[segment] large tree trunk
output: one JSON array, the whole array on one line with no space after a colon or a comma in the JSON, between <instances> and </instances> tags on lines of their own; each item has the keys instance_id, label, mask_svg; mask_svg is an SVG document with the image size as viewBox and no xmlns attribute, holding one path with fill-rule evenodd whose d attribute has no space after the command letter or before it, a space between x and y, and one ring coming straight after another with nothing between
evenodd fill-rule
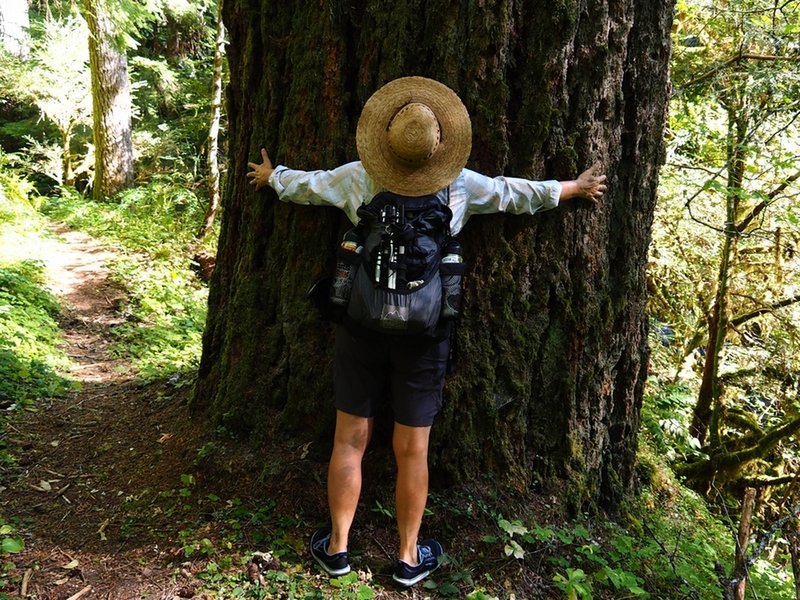
<instances>
[{"instance_id":1,"label":"large tree trunk","mask_svg":"<svg viewBox=\"0 0 800 600\"><path fill-rule=\"evenodd\" d=\"M228 0L223 14L230 35L228 100L231 148L217 265L211 284L208 320L194 406L229 427L252 432L266 444L278 430L303 439L318 439L332 427L331 328L318 319L302 296L313 275L329 263L346 220L337 210L276 203L273 192L254 193L244 175L263 144L277 161L296 168L329 168L356 158L354 132L360 109L373 91L394 77L416 74L438 79L458 92L471 114L475 139L469 166L485 173L542 178L571 178L598 158L609 176L610 191L596 209L578 201L536 217L496 216L473 218L461 236L470 269L465 314L457 332L458 362L446 388L446 405L433 429L431 466L439 481L459 481L489 473L497 483L525 491L534 481L568 481L563 497L577 506L585 501L613 505L632 484L640 404L647 369L645 269L667 103L672 3L646 0L457 3L438 1L389 5L375 1L318 3Z\"/></svg>"},{"instance_id":2,"label":"large tree trunk","mask_svg":"<svg viewBox=\"0 0 800 600\"><path fill-rule=\"evenodd\" d=\"M89 45L93 103L93 131L95 147L95 169L93 189L94 198L100 200L109 197L131 185L134 177L131 120L131 95L126 55L115 46L113 26L107 15L104 3L108 0L84 0L84 15L90 32Z\"/></svg>"}]
</instances>

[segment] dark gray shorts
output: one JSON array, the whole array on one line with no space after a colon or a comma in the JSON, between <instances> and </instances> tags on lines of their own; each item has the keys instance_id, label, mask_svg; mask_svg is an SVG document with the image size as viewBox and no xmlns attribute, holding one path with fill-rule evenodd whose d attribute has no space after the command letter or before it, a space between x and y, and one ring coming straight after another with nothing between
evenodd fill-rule
<instances>
[{"instance_id":1,"label":"dark gray shorts","mask_svg":"<svg viewBox=\"0 0 800 600\"><path fill-rule=\"evenodd\" d=\"M449 336L442 340L412 340L387 336L355 337L343 326L337 326L336 333L334 380L336 408L346 413L363 417L375 417L381 403L390 400L395 422L403 425L420 427L432 425L434 419L442 407L442 396L449 351Z\"/></svg>"}]
</instances>

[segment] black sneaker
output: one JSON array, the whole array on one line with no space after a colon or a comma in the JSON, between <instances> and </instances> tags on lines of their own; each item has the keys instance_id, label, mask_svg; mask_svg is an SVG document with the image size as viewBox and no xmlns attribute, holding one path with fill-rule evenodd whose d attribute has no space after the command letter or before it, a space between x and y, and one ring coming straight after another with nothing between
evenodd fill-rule
<instances>
[{"instance_id":1,"label":"black sneaker","mask_svg":"<svg viewBox=\"0 0 800 600\"><path fill-rule=\"evenodd\" d=\"M429 539L421 542L418 546L419 564L415 566L411 566L399 559L393 577L393 579L400 584L407 587L414 585L429 575L439 566L439 558L443 553L443 549L440 543L433 539Z\"/></svg>"},{"instance_id":2,"label":"black sneaker","mask_svg":"<svg viewBox=\"0 0 800 600\"><path fill-rule=\"evenodd\" d=\"M323 528L315 531L311 538L310 547L310 551L313 557L320 566L332 577L338 577L349 573L351 569L348 560L348 554L346 551L330 555L327 551L331 536L331 528Z\"/></svg>"}]
</instances>

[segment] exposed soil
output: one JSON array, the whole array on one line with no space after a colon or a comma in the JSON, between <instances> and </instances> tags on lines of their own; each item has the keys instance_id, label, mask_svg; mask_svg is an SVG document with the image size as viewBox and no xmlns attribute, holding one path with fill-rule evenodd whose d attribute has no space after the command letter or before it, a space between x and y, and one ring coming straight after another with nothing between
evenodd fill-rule
<instances>
[{"instance_id":1,"label":"exposed soil","mask_svg":"<svg viewBox=\"0 0 800 600\"><path fill-rule=\"evenodd\" d=\"M162 521L145 535L125 536L121 528L130 517L129 500L150 489L155 492L175 489L191 463L188 454L197 449L206 432L189 418L180 390L164 384L142 385L134 376L127 361L111 352L111 330L124 320L119 311L125 293L109 281L106 263L113 255L85 234L60 227L52 248L45 253L51 289L61 298L64 308L61 318L65 349L74 364L67 376L80 383L80 389L63 398L41 400L35 412L24 414L9 427L9 447L18 460L18 468L4 477L7 488L0 495L0 511L16 524L26 543L25 552L13 558L22 580L14 592L42 599L68 598L83 592L82 598L136 598L143 596L170 598L177 595L184 583L169 560L174 549L163 541L170 538L171 523Z\"/></svg>"},{"instance_id":2,"label":"exposed soil","mask_svg":"<svg viewBox=\"0 0 800 600\"><path fill-rule=\"evenodd\" d=\"M218 561L221 550L232 558L232 566L246 572L245 563L261 542L280 540L280 561L272 566L285 570L305 569L314 578L316 570L304 551L308 535L325 519L325 462L305 447L274 448L274 465L246 446L215 438L202 419L193 419L186 405L192 387L180 379L144 384L133 372L129 362L113 353L112 329L123 321L124 292L110 281L106 263L113 255L85 234L59 227L47 264L52 286L65 306L61 320L67 352L75 363L68 375L80 383L80 389L62 398L41 400L36 411L22 415L9 426L9 447L19 464L0 474L0 513L14 523L25 542L25 551L15 556L10 588L1 591L13 598L61 599L194 598L207 597L200 575L211 557ZM366 486L351 544L354 566L362 572L370 571L378 586L377 598L423 598L432 594L421 586L405 592L391 590L390 577L395 533L391 519L376 509L378 496ZM444 532L464 561L448 568L467 571L481 549L475 519L463 506L453 513L443 499L428 520ZM517 597L540 597L542 579L535 573L521 571L513 561L502 559L480 565L492 571L497 582L518 592ZM231 518L240 502L243 510L235 521ZM462 534L467 526L473 532L473 540ZM195 549L187 558L187 547Z\"/></svg>"}]
</instances>

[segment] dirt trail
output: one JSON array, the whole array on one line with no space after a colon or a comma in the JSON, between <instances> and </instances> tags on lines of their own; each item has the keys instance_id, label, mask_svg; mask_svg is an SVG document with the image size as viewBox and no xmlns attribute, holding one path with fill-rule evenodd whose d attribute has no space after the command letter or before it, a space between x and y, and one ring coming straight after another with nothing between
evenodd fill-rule
<instances>
[{"instance_id":1,"label":"dirt trail","mask_svg":"<svg viewBox=\"0 0 800 600\"><path fill-rule=\"evenodd\" d=\"M172 380L146 384L136 377L128 361L114 354L113 328L124 322L125 293L109 279L108 261L115 255L85 234L57 226L44 254L51 287L65 306L60 318L66 351L74 362L69 374L81 387L65 397L38 401L37 411L16 416L8 429L8 447L18 464L0 471L0 513L13 523L26 545L22 553L13 556L14 567L6 577L10 585L0 587L0 600L5 597L43 600L204 599L202 573L212 558L199 551L186 559L185 545L209 540L236 568L264 543L265 536L280 535L293 571L310 565L305 549L307 537L325 511L325 462L306 456L306 447L272 445L269 456L261 456L248 445L214 439L204 422L193 422L186 405L190 388ZM378 490L371 486L362 502L359 531L352 538L361 555L355 559L372 569L377 582L390 584L393 562L388 549L394 541L394 522L371 510ZM259 510L268 505L274 520L256 523L239 516L235 533L227 529L225 507L240 506ZM379 590L376 599L429 597L422 587L411 591ZM454 537L459 524L437 523ZM289 515L295 526L280 525L280 515ZM374 467L387 468L379 452Z\"/></svg>"},{"instance_id":2,"label":"dirt trail","mask_svg":"<svg viewBox=\"0 0 800 600\"><path fill-rule=\"evenodd\" d=\"M175 563L176 549L164 540L175 539L174 520L165 520L158 493L179 487L181 474L191 467L191 457L201 443L202 432L190 422L180 391L166 384L145 385L135 379L127 362L112 353L112 328L125 321L119 310L125 293L110 281L107 263L114 255L87 235L58 225L44 255L51 288L65 305L61 319L65 348L73 363L68 377L80 383L80 389L63 398L41 400L37 411L23 415L9 426L9 448L19 462L2 484L8 487L0 492L0 512L16 525L25 542L25 550L14 558L14 589L0 590L12 596L46 599L108 598L172 598L193 596Z\"/></svg>"}]
</instances>

